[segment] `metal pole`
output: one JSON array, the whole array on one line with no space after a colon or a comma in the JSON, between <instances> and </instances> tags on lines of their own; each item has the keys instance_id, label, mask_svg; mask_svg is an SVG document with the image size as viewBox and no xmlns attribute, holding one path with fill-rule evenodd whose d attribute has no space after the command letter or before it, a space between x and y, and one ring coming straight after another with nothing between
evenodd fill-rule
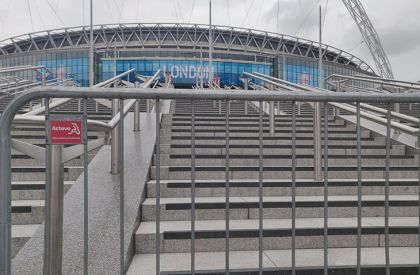
<instances>
[{"instance_id":1,"label":"metal pole","mask_svg":"<svg viewBox=\"0 0 420 275\"><path fill-rule=\"evenodd\" d=\"M321 154L322 147L321 138L322 140L321 127L321 116L320 103L316 101L314 111L314 124L313 128L314 132L314 180L321 180L322 174L322 152ZM319 24L319 59L318 80L318 84L319 88L323 88L322 85L322 38L322 16L321 5L319 8L319 17L320 15Z\"/></svg>"},{"instance_id":2,"label":"metal pole","mask_svg":"<svg viewBox=\"0 0 420 275\"><path fill-rule=\"evenodd\" d=\"M259 220L259 275L263 275L263 133L264 135L263 128L263 103L264 102L260 101L259 106L260 107L259 114L259 216L258 214Z\"/></svg>"},{"instance_id":3,"label":"metal pole","mask_svg":"<svg viewBox=\"0 0 420 275\"><path fill-rule=\"evenodd\" d=\"M118 151L118 127L120 126L117 126L112 130L111 135L111 174L115 175L118 174L119 170ZM113 99L112 102L112 112L113 118L118 112L118 99Z\"/></svg>"},{"instance_id":4,"label":"metal pole","mask_svg":"<svg viewBox=\"0 0 420 275\"><path fill-rule=\"evenodd\" d=\"M357 275L361 275L361 248L362 242L361 238L362 230L362 174L361 145L361 127L360 122L361 124L360 111L360 102L357 102L357 120L356 124L357 130L357 167L358 189L358 198L357 221Z\"/></svg>"},{"instance_id":5,"label":"metal pole","mask_svg":"<svg viewBox=\"0 0 420 275\"><path fill-rule=\"evenodd\" d=\"M200 79L200 88L203 89L204 85L204 73L203 62L203 58L202 45L200 48L200 72L201 70Z\"/></svg>"},{"instance_id":6,"label":"metal pole","mask_svg":"<svg viewBox=\"0 0 420 275\"><path fill-rule=\"evenodd\" d=\"M196 185L195 176L195 168L196 164L195 159L196 152L195 151L195 102L193 99L191 103L192 104L191 125L191 274L194 275L195 273L195 232L196 228L195 221L196 220L195 213L195 204L196 194L195 183Z\"/></svg>"},{"instance_id":7,"label":"metal pole","mask_svg":"<svg viewBox=\"0 0 420 275\"><path fill-rule=\"evenodd\" d=\"M248 101L245 100L244 102L245 114L246 115L248 115ZM244 90L248 90L249 88L249 83L247 79L245 79L244 82Z\"/></svg>"},{"instance_id":8,"label":"metal pole","mask_svg":"<svg viewBox=\"0 0 420 275\"><path fill-rule=\"evenodd\" d=\"M225 122L226 126L225 131L225 168L226 166L225 175L225 180L226 184L225 189L225 244L225 271L226 275L229 275L230 267L230 164L229 160L230 154L229 150L230 142L230 119L229 115L230 111L230 101L226 101L226 115Z\"/></svg>"},{"instance_id":9,"label":"metal pole","mask_svg":"<svg viewBox=\"0 0 420 275\"><path fill-rule=\"evenodd\" d=\"M50 112L49 107L49 100L45 100L46 104L45 106L46 136L45 134L46 140L46 161L45 165L46 171L45 175L46 179L45 190L45 214L44 237L44 253L43 274L48 275L48 272L50 264L50 224L51 222L50 217L51 209L50 205L51 189L51 174L47 172L51 170L51 151L50 138L51 127L49 122L48 124Z\"/></svg>"},{"instance_id":10,"label":"metal pole","mask_svg":"<svg viewBox=\"0 0 420 275\"><path fill-rule=\"evenodd\" d=\"M213 57L213 39L212 20L212 4L211 0L209 2L209 84L212 85L213 83L213 69L212 65Z\"/></svg>"},{"instance_id":11,"label":"metal pole","mask_svg":"<svg viewBox=\"0 0 420 275\"><path fill-rule=\"evenodd\" d=\"M134 132L139 132L140 130L140 100L137 100L135 104L134 105ZM140 86L138 82L135 82L134 85L134 87L139 88Z\"/></svg>"},{"instance_id":12,"label":"metal pole","mask_svg":"<svg viewBox=\"0 0 420 275\"><path fill-rule=\"evenodd\" d=\"M386 140L386 150L385 185L385 240L385 253L386 271L386 275L390 275L390 248L389 227L389 198L390 192L389 188L390 184L389 180L390 178L390 158L391 136L391 103L388 103L387 121Z\"/></svg>"},{"instance_id":13,"label":"metal pole","mask_svg":"<svg viewBox=\"0 0 420 275\"><path fill-rule=\"evenodd\" d=\"M89 85L91 88L94 84L94 56L93 33L93 0L90 0L90 33L89 52Z\"/></svg>"},{"instance_id":14,"label":"metal pole","mask_svg":"<svg viewBox=\"0 0 420 275\"><path fill-rule=\"evenodd\" d=\"M125 275L125 247L124 243L125 237L124 239L125 232L124 225L125 221L124 200L124 111L123 113L124 105L124 100L120 98L119 103L119 109L121 110L120 114L120 118L118 130L118 160L120 171L120 201L119 205L120 211L120 275Z\"/></svg>"},{"instance_id":15,"label":"metal pole","mask_svg":"<svg viewBox=\"0 0 420 275\"><path fill-rule=\"evenodd\" d=\"M42 72L41 75L41 86L44 87L46 86L46 76L45 72ZM41 105L42 107L45 106L45 100L46 102L45 98L42 98L41 101Z\"/></svg>"},{"instance_id":16,"label":"metal pole","mask_svg":"<svg viewBox=\"0 0 420 275\"><path fill-rule=\"evenodd\" d=\"M294 100L292 103L292 252L291 250L292 256L292 275L296 275L296 103Z\"/></svg>"},{"instance_id":17,"label":"metal pole","mask_svg":"<svg viewBox=\"0 0 420 275\"><path fill-rule=\"evenodd\" d=\"M89 271L88 267L89 259L88 246L89 248L88 239L89 241L88 228L88 133L87 110L87 99L83 99L83 137L84 151L83 155L84 169L84 275L88 275Z\"/></svg>"},{"instance_id":18,"label":"metal pole","mask_svg":"<svg viewBox=\"0 0 420 275\"><path fill-rule=\"evenodd\" d=\"M63 145L49 145L51 149L50 152L50 162L48 166L49 170L45 171L50 175L50 188L49 197L45 198L50 202L45 206L50 208L49 214L46 218L45 225L48 229L46 238L49 240L48 245L44 248L46 249L45 256L48 257L48 265L44 266L44 275L49 275L62 274L62 252L63 230L63 209L64 187L64 165L62 161L62 153Z\"/></svg>"},{"instance_id":19,"label":"metal pole","mask_svg":"<svg viewBox=\"0 0 420 275\"><path fill-rule=\"evenodd\" d=\"M328 184L329 186L328 179L328 164L329 166L328 159L328 103L324 101L324 275L328 275Z\"/></svg>"},{"instance_id":20,"label":"metal pole","mask_svg":"<svg viewBox=\"0 0 420 275\"><path fill-rule=\"evenodd\" d=\"M274 101L270 101L269 104L269 125L270 131L269 129L270 135L270 137L274 137L275 135L275 123L274 106Z\"/></svg>"},{"instance_id":21,"label":"metal pole","mask_svg":"<svg viewBox=\"0 0 420 275\"><path fill-rule=\"evenodd\" d=\"M156 119L156 148L155 152L156 158L156 210L155 214L156 224L156 237L155 235L156 241L156 274L160 274L160 102L158 98L156 100L155 107L156 115L155 113Z\"/></svg>"},{"instance_id":22,"label":"metal pole","mask_svg":"<svg viewBox=\"0 0 420 275\"><path fill-rule=\"evenodd\" d=\"M417 144L418 150L417 148L418 164L418 175L419 183L418 187L420 191L420 130L417 138ZM418 256L419 264L420 262L420 218L419 221L419 225L418 223L419 228L418 235L418 248L419 246ZM418 201L420 202L420 192L418 194ZM418 117L420 120L420 108L419 108L419 112ZM420 275L420 266L418 270L418 275ZM420 203L419 204L419 208L418 213L420 213ZM420 107L420 103L417 106ZM410 104L410 109L411 107L411 102Z\"/></svg>"}]
</instances>

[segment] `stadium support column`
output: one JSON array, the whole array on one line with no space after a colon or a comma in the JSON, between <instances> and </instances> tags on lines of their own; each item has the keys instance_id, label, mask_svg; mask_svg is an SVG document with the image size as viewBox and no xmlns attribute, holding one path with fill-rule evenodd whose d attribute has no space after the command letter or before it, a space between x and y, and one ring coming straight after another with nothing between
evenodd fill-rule
<instances>
[{"instance_id":1,"label":"stadium support column","mask_svg":"<svg viewBox=\"0 0 420 275\"><path fill-rule=\"evenodd\" d=\"M213 36L212 17L212 5L211 0L209 2L209 84L212 85L213 83L213 67L212 63L213 55Z\"/></svg>"},{"instance_id":2,"label":"stadium support column","mask_svg":"<svg viewBox=\"0 0 420 275\"><path fill-rule=\"evenodd\" d=\"M320 103L316 101L314 111L314 124L313 128L314 134L314 180L321 180L322 168L322 143L321 138L322 140L321 129L321 116ZM319 57L318 80L318 87L322 89L323 87L323 79L322 70L323 70L322 57L322 11L320 6L319 11Z\"/></svg>"},{"instance_id":3,"label":"stadium support column","mask_svg":"<svg viewBox=\"0 0 420 275\"><path fill-rule=\"evenodd\" d=\"M89 52L89 85L91 88L94 84L94 55L93 34L93 0L90 0L90 33Z\"/></svg>"}]
</instances>

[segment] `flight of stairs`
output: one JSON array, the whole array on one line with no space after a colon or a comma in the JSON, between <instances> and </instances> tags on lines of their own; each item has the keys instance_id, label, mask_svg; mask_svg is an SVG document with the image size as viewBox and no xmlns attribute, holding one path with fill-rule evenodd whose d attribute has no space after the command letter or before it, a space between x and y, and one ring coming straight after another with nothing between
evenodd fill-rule
<instances>
[{"instance_id":1,"label":"flight of stairs","mask_svg":"<svg viewBox=\"0 0 420 275\"><path fill-rule=\"evenodd\" d=\"M163 117L161 132L160 229L161 271L165 274L190 274L191 226L191 101L178 100L172 104L172 113ZM196 242L196 269L204 274L224 274L225 260L225 105L222 101L222 114L219 115L218 101L196 101ZM259 167L259 120L257 108L250 105L248 115L244 115L244 102L231 102L230 129L230 253L232 274L252 274L258 269ZM287 114L276 116L276 137L269 137L268 116L264 116L263 160L264 172L263 193L264 241L264 268L277 274L279 270L290 270L291 266L291 145L291 114L290 103L280 103L281 110ZM331 271L337 269L335 274L346 274L346 268L354 268L356 259L357 221L357 154L356 127L332 116L330 110L328 143L329 153L329 178L328 182L329 204L329 235L328 242ZM296 251L298 267L309 271L301 274L319 274L323 264L324 204L324 181L313 180L313 120L311 107L305 103L297 117L296 162L296 202ZM393 143L391 147L390 172L390 229L391 263L407 269L395 274L409 274L411 260L418 255L419 210L418 201L418 157L405 146ZM362 263L366 266L379 268L379 273L368 274L383 274L384 250L385 139L363 128L362 135L363 197ZM127 274L155 274L156 167L152 166L150 172L151 178L146 187L146 198L141 206L141 223L134 237L136 253Z\"/></svg>"},{"instance_id":2,"label":"flight of stairs","mask_svg":"<svg viewBox=\"0 0 420 275\"><path fill-rule=\"evenodd\" d=\"M30 157L12 149L12 255L13 258L34 233L39 225L43 222L45 216L44 213L45 200L44 202L45 178L45 163L34 159ZM41 146L45 146L45 126L31 126L15 125L12 131L12 138ZM79 157L66 163L64 177L65 183L64 190L66 193L83 171L83 158ZM111 110L101 105L97 106L93 100L88 100L88 115L89 119L101 120L105 122L111 120ZM54 112L65 114L79 112L79 105L77 100L74 100L56 109ZM106 135L101 132L90 131L88 135L89 140L102 138ZM90 161L99 150L99 148L89 152L88 157ZM142 112L146 112L146 102L141 100L140 109ZM1 106L0 112L5 109L5 104Z\"/></svg>"}]
</instances>

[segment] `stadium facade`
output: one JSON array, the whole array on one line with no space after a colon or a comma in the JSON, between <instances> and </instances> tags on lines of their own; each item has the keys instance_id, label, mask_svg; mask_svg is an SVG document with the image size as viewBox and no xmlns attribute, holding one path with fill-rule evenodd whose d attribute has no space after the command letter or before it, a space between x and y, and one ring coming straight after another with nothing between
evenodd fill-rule
<instances>
[{"instance_id":1,"label":"stadium facade","mask_svg":"<svg viewBox=\"0 0 420 275\"><path fill-rule=\"evenodd\" d=\"M143 75L151 75L159 69L166 73L170 73L175 86L190 86L202 81L206 83L209 76L208 61L209 44L208 40L209 32L208 26L192 24L120 24L94 26L95 57L94 62L95 82L99 82L134 67ZM258 72L278 77L293 82L318 86L318 73L319 43L312 41L286 35L248 29L219 26L214 26L213 78L220 82L220 86L233 85L242 86L242 72ZM6 67L24 65L43 65L49 68L57 78L73 78L82 86L88 86L88 69L89 27L76 27L28 34L11 38L0 42L0 67ZM367 63L345 51L323 44L324 75L338 74L349 75L362 74L375 75L374 71ZM30 78L30 74L21 77ZM134 77L129 80L134 82Z\"/></svg>"}]
</instances>

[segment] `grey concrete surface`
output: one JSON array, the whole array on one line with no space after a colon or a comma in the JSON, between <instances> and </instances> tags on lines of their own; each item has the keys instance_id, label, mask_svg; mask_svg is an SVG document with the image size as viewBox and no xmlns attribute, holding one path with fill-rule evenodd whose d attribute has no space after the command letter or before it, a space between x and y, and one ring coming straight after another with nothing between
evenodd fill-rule
<instances>
[{"instance_id":1,"label":"grey concrete surface","mask_svg":"<svg viewBox=\"0 0 420 275\"><path fill-rule=\"evenodd\" d=\"M117 274L119 269L119 176L111 176L110 171L110 146L104 146L89 165L89 274ZM142 114L140 122L141 126L141 132L133 133L133 117L130 113L125 120L125 245L126 253L133 234L137 228L139 209L153 151L155 140L155 114ZM64 200L64 230L63 253L63 274L83 274L83 174L82 174L67 193ZM19 252L13 260L13 274L26 275L42 274L43 244L43 225L41 225L34 235Z\"/></svg>"}]
</instances>

